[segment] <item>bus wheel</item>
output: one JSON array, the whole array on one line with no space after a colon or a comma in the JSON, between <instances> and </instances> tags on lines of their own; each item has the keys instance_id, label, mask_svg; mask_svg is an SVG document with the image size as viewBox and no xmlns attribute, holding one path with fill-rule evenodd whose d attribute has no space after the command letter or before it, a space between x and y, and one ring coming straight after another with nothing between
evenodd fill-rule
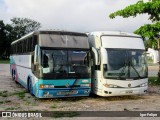
<instances>
[{"instance_id":1,"label":"bus wheel","mask_svg":"<svg viewBox=\"0 0 160 120\"><path fill-rule=\"evenodd\" d=\"M32 83L29 77L28 80L28 91L33 97L33 90Z\"/></svg>"}]
</instances>

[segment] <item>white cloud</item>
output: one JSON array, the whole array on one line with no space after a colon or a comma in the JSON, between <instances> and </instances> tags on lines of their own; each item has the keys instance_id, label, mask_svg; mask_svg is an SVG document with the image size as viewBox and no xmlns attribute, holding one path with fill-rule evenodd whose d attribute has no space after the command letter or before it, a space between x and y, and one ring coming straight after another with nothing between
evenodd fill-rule
<instances>
[{"instance_id":1,"label":"white cloud","mask_svg":"<svg viewBox=\"0 0 160 120\"><path fill-rule=\"evenodd\" d=\"M110 13L123 8L131 4L135 4L138 0L131 1L129 0L4 0L4 6L2 10L3 10L3 14L2 15L0 11L0 16L3 20L8 22L12 17L24 17L33 19L40 22L42 25L43 29L61 29L77 31L85 32L89 31L104 30L116 30L127 31L132 32L142 25L149 22L147 19L148 19L146 15L140 16L137 17L133 19L132 17L127 19L125 19L121 17L116 17L115 19L111 19L108 17Z\"/></svg>"}]
</instances>

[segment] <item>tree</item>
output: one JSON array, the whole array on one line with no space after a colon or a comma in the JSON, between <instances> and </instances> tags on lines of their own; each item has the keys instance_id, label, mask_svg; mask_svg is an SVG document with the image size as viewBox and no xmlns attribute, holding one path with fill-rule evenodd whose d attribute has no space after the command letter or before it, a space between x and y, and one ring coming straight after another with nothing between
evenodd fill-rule
<instances>
[{"instance_id":1,"label":"tree","mask_svg":"<svg viewBox=\"0 0 160 120\"><path fill-rule=\"evenodd\" d=\"M160 0L150 0L147 2L143 2L145 1L141 0L136 3L137 4L131 5L127 7L122 10L119 10L115 12L110 14L109 17L112 19L116 17L117 16L121 16L125 18L127 18L131 16L135 17L139 14L148 14L149 16L149 20L153 21L152 22L152 24L147 24L143 26L142 26L133 33L135 33L141 35L144 40L148 40L151 41L146 43L151 43L153 48L157 48L157 40L156 42L159 33L160 31L160 21L159 23L160 19Z\"/></svg>"},{"instance_id":2,"label":"tree","mask_svg":"<svg viewBox=\"0 0 160 120\"><path fill-rule=\"evenodd\" d=\"M125 18L127 18L131 16L135 17L139 14L148 14L149 16L149 20L153 21L152 22L152 24L147 24L143 26L142 26L134 32L142 36L143 39L146 40L148 39L150 41L145 41L147 45L152 44L151 46L156 46L157 48L157 42L160 31L160 0L150 0L147 2L143 2L145 1L141 0L136 3L137 4L131 5L127 7L122 10L119 10L115 12L110 14L109 17L113 19L114 18L117 16L121 16ZM158 76L158 80L160 83L160 66L159 68ZM160 65L160 63L158 64Z\"/></svg>"},{"instance_id":3,"label":"tree","mask_svg":"<svg viewBox=\"0 0 160 120\"><path fill-rule=\"evenodd\" d=\"M24 35L36 30L38 30L41 26L39 22L26 18L20 18L14 17L16 18L12 18L11 21L12 22L11 25L13 27L13 31L16 33L16 37L17 39L23 36Z\"/></svg>"},{"instance_id":4,"label":"tree","mask_svg":"<svg viewBox=\"0 0 160 120\"><path fill-rule=\"evenodd\" d=\"M11 45L12 42L17 39L16 36L17 36L13 29L13 28L10 24L6 24L5 28L6 30L6 46L5 53L5 57L9 57L10 53L10 49Z\"/></svg>"},{"instance_id":5,"label":"tree","mask_svg":"<svg viewBox=\"0 0 160 120\"><path fill-rule=\"evenodd\" d=\"M0 55L1 57L4 51L5 51L6 45L6 38L7 40L6 35L5 25L1 19L0 21Z\"/></svg>"},{"instance_id":6,"label":"tree","mask_svg":"<svg viewBox=\"0 0 160 120\"><path fill-rule=\"evenodd\" d=\"M137 30L133 33L135 33L141 35L144 40L146 40L145 42L146 43L151 43L150 44L150 46L146 46L148 45L146 44L145 45L146 48L151 47L155 49L159 49L158 48L157 42L158 44L157 40L159 36L160 28L160 22L156 22L155 24L147 24L141 27ZM149 39L147 40L145 39Z\"/></svg>"},{"instance_id":7,"label":"tree","mask_svg":"<svg viewBox=\"0 0 160 120\"><path fill-rule=\"evenodd\" d=\"M26 18L15 18L11 19L12 24L7 24L5 25L1 19L0 22L0 56L2 56L2 55L7 58L9 55L11 42L13 42L13 41L18 39L28 33L39 29L41 27L40 23L30 19Z\"/></svg>"}]
</instances>

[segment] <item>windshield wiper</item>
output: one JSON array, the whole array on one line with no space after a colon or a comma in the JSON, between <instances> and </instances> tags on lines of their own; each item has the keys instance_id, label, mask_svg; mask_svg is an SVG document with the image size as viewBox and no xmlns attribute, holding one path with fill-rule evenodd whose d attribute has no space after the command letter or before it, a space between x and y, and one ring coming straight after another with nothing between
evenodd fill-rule
<instances>
[{"instance_id":1,"label":"windshield wiper","mask_svg":"<svg viewBox=\"0 0 160 120\"><path fill-rule=\"evenodd\" d=\"M135 71L138 76L138 78L142 78L138 72L135 68L133 64L132 63L130 64L131 66Z\"/></svg>"},{"instance_id":2,"label":"windshield wiper","mask_svg":"<svg viewBox=\"0 0 160 120\"><path fill-rule=\"evenodd\" d=\"M131 61L131 59L128 55L128 61L129 59L128 64L129 62L129 68L132 67L138 76L139 79L142 78L138 72L135 68ZM130 73L130 68L129 71Z\"/></svg>"}]
</instances>

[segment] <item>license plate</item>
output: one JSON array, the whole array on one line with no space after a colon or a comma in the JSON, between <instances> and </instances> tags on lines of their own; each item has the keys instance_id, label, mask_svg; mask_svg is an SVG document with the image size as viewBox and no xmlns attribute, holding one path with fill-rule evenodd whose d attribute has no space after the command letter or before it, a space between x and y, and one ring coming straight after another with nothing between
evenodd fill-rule
<instances>
[{"instance_id":1,"label":"license plate","mask_svg":"<svg viewBox=\"0 0 160 120\"><path fill-rule=\"evenodd\" d=\"M125 92L129 94L133 93L133 90L128 90Z\"/></svg>"},{"instance_id":2,"label":"license plate","mask_svg":"<svg viewBox=\"0 0 160 120\"><path fill-rule=\"evenodd\" d=\"M57 95L61 95L72 94L77 94L79 92L77 91L70 91L66 92L62 91L61 92L57 92Z\"/></svg>"}]
</instances>

